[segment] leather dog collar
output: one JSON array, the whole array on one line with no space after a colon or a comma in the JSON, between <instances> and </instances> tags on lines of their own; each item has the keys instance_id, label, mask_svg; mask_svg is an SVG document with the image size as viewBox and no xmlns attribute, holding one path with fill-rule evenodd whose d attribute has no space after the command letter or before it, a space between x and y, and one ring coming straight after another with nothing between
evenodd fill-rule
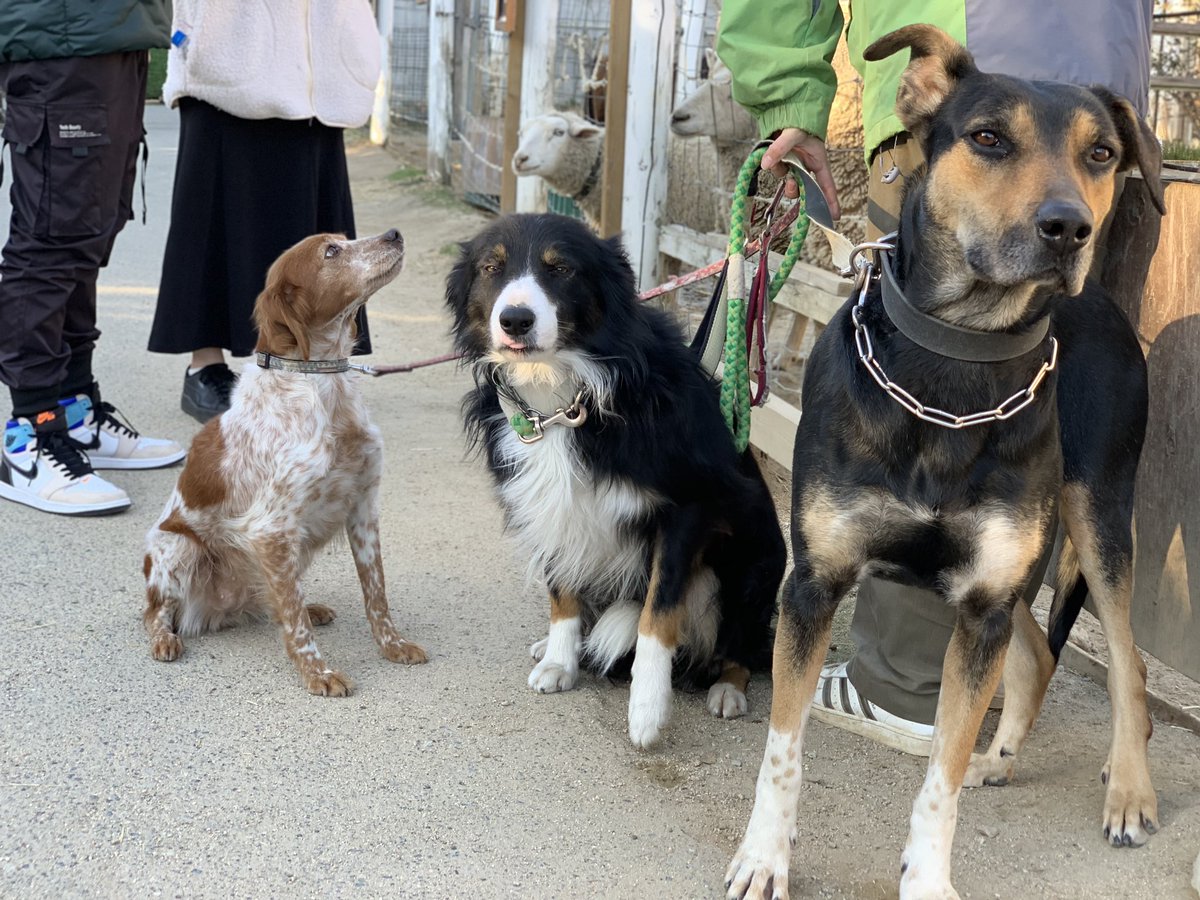
<instances>
[{"instance_id":1,"label":"leather dog collar","mask_svg":"<svg viewBox=\"0 0 1200 900\"><path fill-rule=\"evenodd\" d=\"M347 358L323 360L306 360L278 357L264 351L256 351L256 364L262 368L298 373L313 374L334 374L346 372L352 367Z\"/></svg>"},{"instance_id":2,"label":"leather dog collar","mask_svg":"<svg viewBox=\"0 0 1200 900\"><path fill-rule=\"evenodd\" d=\"M915 307L905 296L895 279L890 252L880 251L879 256L881 272L880 287L883 306L888 316L899 331L915 343L930 351L946 357L973 362L997 362L1020 357L1040 346L1048 333L1050 321L1048 312L1026 332L1016 333L982 331L952 324L931 316Z\"/></svg>"}]
</instances>

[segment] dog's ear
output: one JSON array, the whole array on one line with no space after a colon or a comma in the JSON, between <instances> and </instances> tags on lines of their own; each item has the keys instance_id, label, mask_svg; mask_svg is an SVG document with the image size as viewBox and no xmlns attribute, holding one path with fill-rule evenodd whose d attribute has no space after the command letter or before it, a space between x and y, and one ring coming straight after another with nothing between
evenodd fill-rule
<instances>
[{"instance_id":1,"label":"dog's ear","mask_svg":"<svg viewBox=\"0 0 1200 900\"><path fill-rule=\"evenodd\" d=\"M272 271L268 276L267 285L257 299L254 311L254 317L259 336L256 349L280 356L289 356L294 352L300 359L308 359L310 354L310 342L306 324L309 320L309 298L307 292Z\"/></svg>"},{"instance_id":2,"label":"dog's ear","mask_svg":"<svg viewBox=\"0 0 1200 900\"><path fill-rule=\"evenodd\" d=\"M469 300L471 289L477 273L474 258L474 241L464 241L459 244L459 258L447 276L445 298L447 306L454 318L454 333L460 341L467 332Z\"/></svg>"},{"instance_id":3,"label":"dog's ear","mask_svg":"<svg viewBox=\"0 0 1200 900\"><path fill-rule=\"evenodd\" d=\"M613 236L603 240L607 251L601 255L603 262L602 287L603 297L606 303L636 303L636 281L627 253L619 236Z\"/></svg>"},{"instance_id":4,"label":"dog's ear","mask_svg":"<svg viewBox=\"0 0 1200 900\"><path fill-rule=\"evenodd\" d=\"M905 48L911 48L910 62L902 73L896 99L896 112L904 127L920 139L927 133L929 121L961 80L978 71L972 56L965 48L942 30L928 24L914 24L896 30L875 41L864 52L864 59L875 62L880 61Z\"/></svg>"},{"instance_id":5,"label":"dog's ear","mask_svg":"<svg viewBox=\"0 0 1200 900\"><path fill-rule=\"evenodd\" d=\"M1151 200L1160 213L1165 214L1164 189L1161 181L1162 155L1161 145L1150 126L1141 118L1128 100L1111 92L1103 87L1093 86L1091 90L1107 108L1117 129L1123 147L1120 162L1120 171L1127 171L1135 166L1139 169Z\"/></svg>"}]
</instances>

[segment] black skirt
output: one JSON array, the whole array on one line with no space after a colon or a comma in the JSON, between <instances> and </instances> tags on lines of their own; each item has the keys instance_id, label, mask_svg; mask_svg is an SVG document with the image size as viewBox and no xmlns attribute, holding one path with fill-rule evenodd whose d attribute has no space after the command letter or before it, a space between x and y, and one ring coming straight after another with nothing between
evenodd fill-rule
<instances>
[{"instance_id":1,"label":"black skirt","mask_svg":"<svg viewBox=\"0 0 1200 900\"><path fill-rule=\"evenodd\" d=\"M149 348L153 352L186 353L205 347L222 347L238 357L252 354L257 338L252 318L255 299L264 287L266 271L284 250L313 233L330 232L356 237L342 130L311 120L246 120L190 97L180 101L180 132L170 224ZM371 352L364 309L359 314L359 338L355 353Z\"/></svg>"}]
</instances>

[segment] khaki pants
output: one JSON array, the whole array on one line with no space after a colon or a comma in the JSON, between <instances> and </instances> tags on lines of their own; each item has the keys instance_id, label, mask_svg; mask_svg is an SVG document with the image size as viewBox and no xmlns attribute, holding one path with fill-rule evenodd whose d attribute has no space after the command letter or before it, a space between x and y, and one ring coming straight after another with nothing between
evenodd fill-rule
<instances>
[{"instance_id":1,"label":"khaki pants","mask_svg":"<svg viewBox=\"0 0 1200 900\"><path fill-rule=\"evenodd\" d=\"M924 724L933 724L942 676L943 661L956 619L955 609L932 592L868 576L860 586L850 632L856 651L847 668L849 678L860 694L891 713ZM924 162L918 142L908 139L894 148L878 150L869 170L867 240L873 240L896 229L905 178ZM1048 551L1038 564L1026 592L1025 601L1032 604L1041 585L1052 554ZM1098 277L1103 270L1108 221L1101 230L1092 271ZM894 164L901 174L890 184L883 184L882 175ZM1143 282L1150 254L1133 264L1143 266ZM1116 190L1120 198L1125 182L1120 178ZM1141 192L1141 183L1129 183ZM1149 226L1157 228L1157 217Z\"/></svg>"}]
</instances>

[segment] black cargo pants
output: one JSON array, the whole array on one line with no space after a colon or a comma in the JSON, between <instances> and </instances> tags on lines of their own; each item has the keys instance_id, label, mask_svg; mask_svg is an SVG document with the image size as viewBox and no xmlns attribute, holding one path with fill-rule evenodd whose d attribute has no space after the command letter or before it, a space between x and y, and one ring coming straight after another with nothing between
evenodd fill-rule
<instances>
[{"instance_id":1,"label":"black cargo pants","mask_svg":"<svg viewBox=\"0 0 1200 900\"><path fill-rule=\"evenodd\" d=\"M107 264L116 236L131 217L138 151L143 139L143 114L148 62L147 51L17 62L0 67L0 81L7 94L7 111L3 131L12 173L10 235L0 257L0 381L9 387L15 414L27 415L52 407L61 397L88 391L92 385L91 356L99 331L96 326L96 282L99 269Z\"/></svg>"}]
</instances>

